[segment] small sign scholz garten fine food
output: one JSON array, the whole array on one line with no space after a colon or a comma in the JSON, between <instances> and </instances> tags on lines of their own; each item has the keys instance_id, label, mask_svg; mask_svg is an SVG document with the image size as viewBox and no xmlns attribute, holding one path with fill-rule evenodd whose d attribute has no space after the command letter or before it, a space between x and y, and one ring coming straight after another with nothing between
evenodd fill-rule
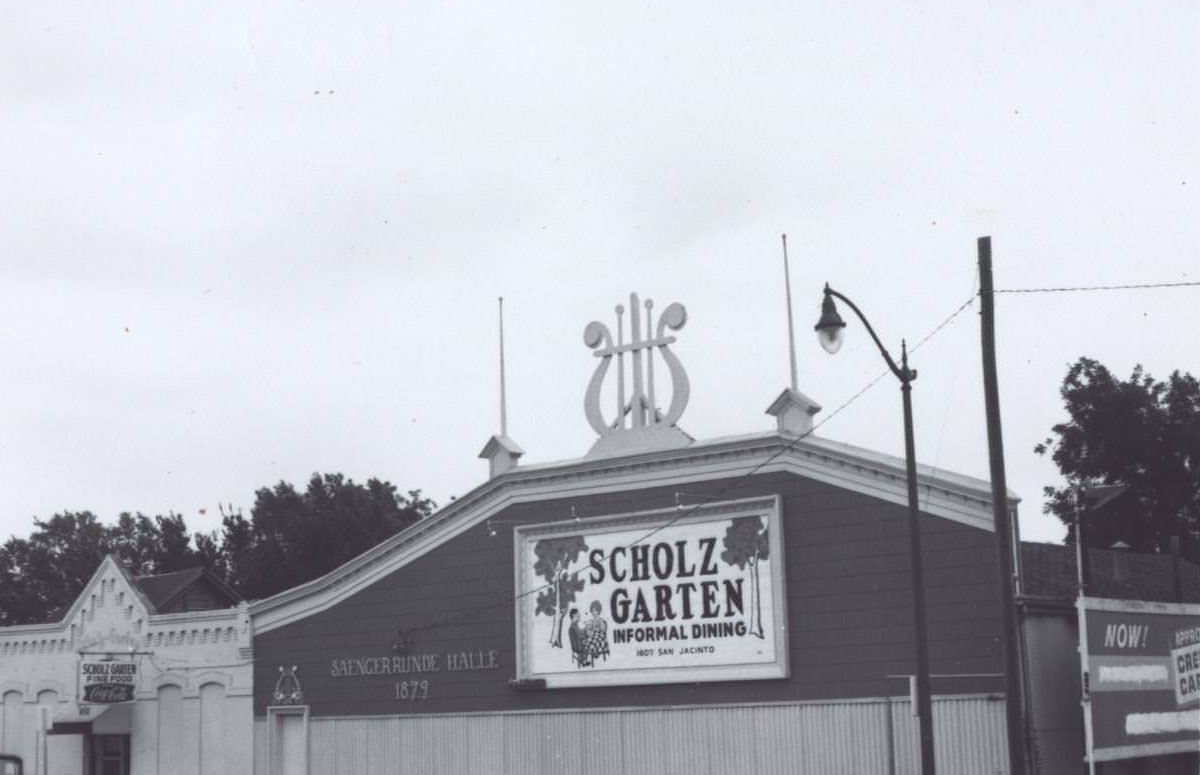
<instances>
[{"instance_id":1,"label":"small sign scholz garten fine food","mask_svg":"<svg viewBox=\"0 0 1200 775\"><path fill-rule=\"evenodd\" d=\"M517 628L520 678L545 680L547 688L781 678L788 674L781 526L778 499L769 497L541 525L525 525L515 530Z\"/></svg>"},{"instance_id":2,"label":"small sign scholz garten fine food","mask_svg":"<svg viewBox=\"0 0 1200 775\"><path fill-rule=\"evenodd\" d=\"M101 704L133 702L137 679L138 666L134 661L85 658L80 661L80 680L81 702Z\"/></svg>"}]
</instances>

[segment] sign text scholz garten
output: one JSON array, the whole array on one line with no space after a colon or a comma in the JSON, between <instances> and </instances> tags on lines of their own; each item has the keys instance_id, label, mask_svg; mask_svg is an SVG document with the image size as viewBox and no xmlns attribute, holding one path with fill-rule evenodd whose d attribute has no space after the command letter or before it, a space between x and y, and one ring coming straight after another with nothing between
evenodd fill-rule
<instances>
[{"instance_id":1,"label":"sign text scholz garten","mask_svg":"<svg viewBox=\"0 0 1200 775\"><path fill-rule=\"evenodd\" d=\"M519 670L523 679L544 679L549 687L659 683L778 678L788 675L781 526L778 498L770 497L516 528L515 535Z\"/></svg>"},{"instance_id":2,"label":"sign text scholz garten","mask_svg":"<svg viewBox=\"0 0 1200 775\"><path fill-rule=\"evenodd\" d=\"M108 704L129 702L133 701L137 682L137 663L131 660L113 659L99 659L84 657L80 662L80 677L81 701L87 703Z\"/></svg>"}]
</instances>

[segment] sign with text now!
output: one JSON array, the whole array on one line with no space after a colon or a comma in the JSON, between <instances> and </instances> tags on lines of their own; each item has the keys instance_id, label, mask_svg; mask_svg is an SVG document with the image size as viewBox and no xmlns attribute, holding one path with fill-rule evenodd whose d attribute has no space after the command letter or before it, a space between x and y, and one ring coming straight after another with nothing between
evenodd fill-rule
<instances>
[{"instance_id":1,"label":"sign with text now!","mask_svg":"<svg viewBox=\"0 0 1200 775\"><path fill-rule=\"evenodd\" d=\"M516 605L519 679L545 679L547 688L781 678L788 675L780 509L777 497L770 497L519 527L515 530Z\"/></svg>"},{"instance_id":2,"label":"sign with text now!","mask_svg":"<svg viewBox=\"0 0 1200 775\"><path fill-rule=\"evenodd\" d=\"M1082 598L1077 602L1081 639L1082 668L1086 679L1085 713L1091 761L1103 761L1193 751L1200 745L1200 606L1192 605Z\"/></svg>"}]
</instances>

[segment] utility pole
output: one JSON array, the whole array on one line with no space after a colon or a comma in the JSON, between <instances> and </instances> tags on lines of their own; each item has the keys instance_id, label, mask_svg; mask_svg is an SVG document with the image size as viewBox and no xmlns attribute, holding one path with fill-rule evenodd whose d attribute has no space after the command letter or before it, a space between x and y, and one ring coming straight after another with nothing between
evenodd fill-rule
<instances>
[{"instance_id":1,"label":"utility pole","mask_svg":"<svg viewBox=\"0 0 1200 775\"><path fill-rule=\"evenodd\" d=\"M981 342L994 523L1001 597L1008 746L1011 775L1026 775L1027 769L1022 681L1014 598L1014 561L1012 531L1009 515L998 393L995 344L994 298L990 236L978 238L978 251L981 309Z\"/></svg>"}]
</instances>

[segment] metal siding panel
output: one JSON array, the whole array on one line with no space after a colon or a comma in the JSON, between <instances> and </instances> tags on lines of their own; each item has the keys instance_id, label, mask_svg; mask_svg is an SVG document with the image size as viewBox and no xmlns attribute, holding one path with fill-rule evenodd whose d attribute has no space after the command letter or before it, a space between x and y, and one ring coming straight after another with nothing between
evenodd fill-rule
<instances>
[{"instance_id":1,"label":"metal siding panel","mask_svg":"<svg viewBox=\"0 0 1200 775\"><path fill-rule=\"evenodd\" d=\"M919 759L920 753L918 720L913 714L911 704L906 696L892 702L892 717L894 726L895 770L896 775L916 775L920 772ZM940 702L936 697L932 699L935 706Z\"/></svg>"},{"instance_id":2,"label":"metal siding panel","mask_svg":"<svg viewBox=\"0 0 1200 775\"><path fill-rule=\"evenodd\" d=\"M481 775L503 775L505 768L504 719L496 716L481 716L467 722L466 727L468 731L465 741L468 754L468 762L469 772Z\"/></svg>"},{"instance_id":3,"label":"metal siding panel","mask_svg":"<svg viewBox=\"0 0 1200 775\"><path fill-rule=\"evenodd\" d=\"M940 766L944 762L945 772L959 772L1002 773L1008 771L1006 735L1005 706L1003 700L980 698L943 698L934 705L936 755Z\"/></svg>"},{"instance_id":4,"label":"metal siding panel","mask_svg":"<svg viewBox=\"0 0 1200 775\"><path fill-rule=\"evenodd\" d=\"M401 719L388 718L371 721L356 719L352 722L362 726L367 745L364 775L381 775L400 772L405 753L402 746L400 732Z\"/></svg>"},{"instance_id":5,"label":"metal siding panel","mask_svg":"<svg viewBox=\"0 0 1200 775\"><path fill-rule=\"evenodd\" d=\"M821 772L829 768L836 752L829 739L832 725L826 724L826 715L825 710L828 706L815 706L805 705L796 708L795 735L800 743L797 760L801 767L802 771Z\"/></svg>"},{"instance_id":6,"label":"metal siding panel","mask_svg":"<svg viewBox=\"0 0 1200 775\"><path fill-rule=\"evenodd\" d=\"M763 715L758 708L736 708L726 711L707 709L703 711L706 721L710 763L708 771L713 774L745 772L761 772L761 767L757 760L757 747L749 744L750 740L749 730L753 729Z\"/></svg>"},{"instance_id":7,"label":"metal siding panel","mask_svg":"<svg viewBox=\"0 0 1200 775\"><path fill-rule=\"evenodd\" d=\"M337 765L340 771L366 774L373 772L369 769L369 761L371 757L371 735L368 727L375 727L365 723L360 719L347 719L339 722L336 729L339 744Z\"/></svg>"},{"instance_id":8,"label":"metal siding panel","mask_svg":"<svg viewBox=\"0 0 1200 775\"><path fill-rule=\"evenodd\" d=\"M1008 772L1007 735L1003 700L977 697L933 697L935 754L938 771L950 773L979 773L989 775ZM907 700L903 699L893 703L893 718L895 723L896 775L916 775L919 771L919 726Z\"/></svg>"},{"instance_id":9,"label":"metal siding panel","mask_svg":"<svg viewBox=\"0 0 1200 775\"><path fill-rule=\"evenodd\" d=\"M646 717L646 713L662 712L660 711L621 713L623 747L621 772L645 772L666 773L667 763L662 746L662 724L656 723Z\"/></svg>"},{"instance_id":10,"label":"metal siding panel","mask_svg":"<svg viewBox=\"0 0 1200 775\"><path fill-rule=\"evenodd\" d=\"M668 772L680 774L687 772L713 773L713 759L717 752L717 746L713 736L719 732L716 720L707 708L658 711L663 721L673 733L671 737L664 739L665 746L663 755L668 764Z\"/></svg>"},{"instance_id":11,"label":"metal siding panel","mask_svg":"<svg viewBox=\"0 0 1200 775\"><path fill-rule=\"evenodd\" d=\"M464 744L469 740L470 728L475 721L471 717L450 716L427 719L427 732L430 740L438 743L433 751L435 765L440 772L468 772L470 757L469 746Z\"/></svg>"},{"instance_id":12,"label":"metal siding panel","mask_svg":"<svg viewBox=\"0 0 1200 775\"><path fill-rule=\"evenodd\" d=\"M390 772L398 773L413 772L424 772L429 771L421 768L428 766L424 742L421 738L421 732L414 719L395 718L390 720L390 728L396 739L399 749L399 758ZM362 719L359 723L373 723L372 720Z\"/></svg>"},{"instance_id":13,"label":"metal siding panel","mask_svg":"<svg viewBox=\"0 0 1200 775\"><path fill-rule=\"evenodd\" d=\"M587 715L578 713L565 714L537 714L528 718L536 719L538 726L538 737L540 744L538 752L538 772L557 773L581 773L584 767L580 742Z\"/></svg>"},{"instance_id":14,"label":"metal siding panel","mask_svg":"<svg viewBox=\"0 0 1200 775\"><path fill-rule=\"evenodd\" d=\"M308 767L310 773L338 773L341 762L339 752L338 720L319 720L310 718L308 724ZM273 772L268 775L277 775Z\"/></svg>"},{"instance_id":15,"label":"metal siding panel","mask_svg":"<svg viewBox=\"0 0 1200 775\"><path fill-rule=\"evenodd\" d=\"M649 746L651 750L641 754L648 757L647 762L654 762L654 771L666 774L685 770L694 773L706 773L704 765L707 755L703 724L699 711L648 710L643 712L628 714L632 722L638 726L640 735L632 739L639 746ZM626 752L626 759L636 761L639 754Z\"/></svg>"},{"instance_id":16,"label":"metal siding panel","mask_svg":"<svg viewBox=\"0 0 1200 775\"><path fill-rule=\"evenodd\" d=\"M504 733L503 731L505 772L514 773L518 772L529 773L537 772L531 768L535 760L538 743L536 731L530 724L530 716L511 715L504 717Z\"/></svg>"},{"instance_id":17,"label":"metal siding panel","mask_svg":"<svg viewBox=\"0 0 1200 775\"><path fill-rule=\"evenodd\" d=\"M330 719L310 720L310 772L325 775L401 775L405 773L524 773L528 775L609 775L620 772L651 772L666 775L720 775L737 772L788 775L799 772L832 775L889 772L887 731L888 703L882 701L743 707L535 713L530 714ZM1003 701L977 697L934 697L939 772L990 775L1007 770ZM897 775L918 774L918 727L906 699L891 702ZM256 741L258 773L265 773L265 739ZM260 738L266 738L266 725L257 723Z\"/></svg>"},{"instance_id":18,"label":"metal siding panel","mask_svg":"<svg viewBox=\"0 0 1200 775\"><path fill-rule=\"evenodd\" d=\"M798 713L795 707L780 706L775 713L763 714L748 732L750 742L757 751L758 771L767 775L796 771L796 766L800 759L800 745L796 735Z\"/></svg>"},{"instance_id":19,"label":"metal siding panel","mask_svg":"<svg viewBox=\"0 0 1200 775\"><path fill-rule=\"evenodd\" d=\"M592 713L581 726L580 737L580 749L583 765L583 772L589 775L610 775L621 771L624 744L623 723L620 713Z\"/></svg>"}]
</instances>

